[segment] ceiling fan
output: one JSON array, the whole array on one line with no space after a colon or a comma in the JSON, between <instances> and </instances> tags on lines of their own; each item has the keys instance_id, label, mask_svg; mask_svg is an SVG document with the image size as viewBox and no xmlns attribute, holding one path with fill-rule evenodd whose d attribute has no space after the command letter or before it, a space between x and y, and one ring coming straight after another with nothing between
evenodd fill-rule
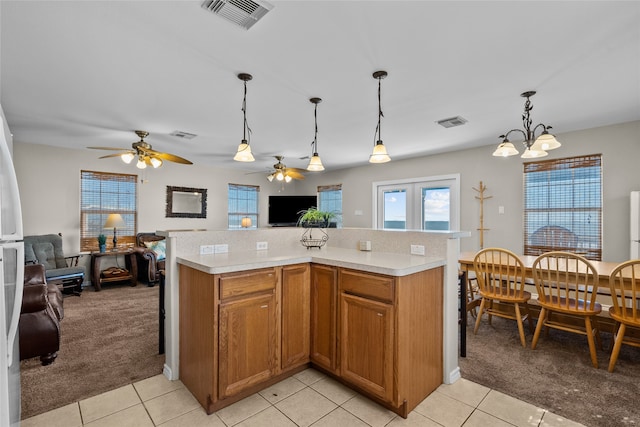
<instances>
[{"instance_id":1,"label":"ceiling fan","mask_svg":"<svg viewBox=\"0 0 640 427\"><path fill-rule=\"evenodd\" d=\"M282 181L289 182L293 179L304 180L305 176L301 173L306 171L304 169L292 168L288 168L285 164L281 163L284 158L283 156L274 156L277 161L277 163L273 165L273 171L266 177L270 182L274 180L274 177L278 181Z\"/></svg>"},{"instance_id":2,"label":"ceiling fan","mask_svg":"<svg viewBox=\"0 0 640 427\"><path fill-rule=\"evenodd\" d=\"M132 149L128 150L129 149L106 147L87 147L91 149L112 150L116 150L120 152L103 156L99 158L120 157L126 164L130 163L137 156L138 158L137 167L143 169L149 166L156 168L162 166L164 160L184 164L192 164L192 162L181 157L168 153L160 152L152 149L152 146L143 140L150 134L147 131L135 130L135 133L140 137L140 141L132 143Z\"/></svg>"}]
</instances>

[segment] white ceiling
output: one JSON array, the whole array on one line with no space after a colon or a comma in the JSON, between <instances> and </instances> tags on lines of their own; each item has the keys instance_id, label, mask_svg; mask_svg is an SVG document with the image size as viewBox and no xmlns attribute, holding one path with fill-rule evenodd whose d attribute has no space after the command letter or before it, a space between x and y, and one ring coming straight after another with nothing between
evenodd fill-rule
<instances>
[{"instance_id":1,"label":"white ceiling","mask_svg":"<svg viewBox=\"0 0 640 427\"><path fill-rule=\"evenodd\" d=\"M314 131L312 96L324 99L318 107L318 149L327 170L366 164L373 145L377 116L377 82L371 74L378 69L390 73L382 82L382 138L393 160L498 143L498 134L520 127L524 102L519 93L529 90L539 91L532 99L534 125L542 121L559 133L640 119L640 2L586 1L540 2L466 1L270 1L275 7L250 30L244 30L201 8L198 1L0 1L1 29L1 102L16 141L65 147L107 146L129 148L137 139L133 129L147 130L152 148L188 158L195 163L262 171L275 162L270 156L282 154L288 167L305 167ZM231 161L242 136L242 110L243 83L235 76L242 72L254 75L248 84L247 115L256 162L249 164ZM469 123L447 130L434 122L460 114ZM177 129L199 135L190 141L168 135ZM96 158L108 153L95 150Z\"/></svg>"}]
</instances>

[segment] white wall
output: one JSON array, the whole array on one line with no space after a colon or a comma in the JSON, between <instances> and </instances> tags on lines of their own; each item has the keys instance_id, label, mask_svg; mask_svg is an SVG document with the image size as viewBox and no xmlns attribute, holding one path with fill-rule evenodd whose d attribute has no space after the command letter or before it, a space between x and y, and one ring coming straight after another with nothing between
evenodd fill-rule
<instances>
[{"instance_id":1,"label":"white wall","mask_svg":"<svg viewBox=\"0 0 640 427\"><path fill-rule=\"evenodd\" d=\"M307 175L307 180L286 185L284 193L279 193L280 185L267 182L261 174L249 174L229 169L188 166L166 163L162 168L146 172L147 183L138 185L139 205L138 222L140 231L153 231L159 229L225 229L227 225L227 186L228 182L260 185L260 227L267 225L267 203L269 194L314 194L318 185L343 183L344 227L372 227L372 182L379 181L459 173L461 177L461 230L471 231L473 237L461 240L461 250L479 250L478 234L479 206L473 187L478 187L480 179L487 187L486 195L493 197L485 201L484 219L485 223L485 247L500 246L522 253L522 159L515 157L504 159L491 156L496 143L484 147L406 160L393 160L389 163ZM80 169L137 174L139 170L116 159L98 159L100 152L86 149L74 150L29 144L15 141L14 145L15 161L23 208L25 235L62 232L68 253L79 249L79 185ZM629 257L629 191L640 190L640 121L556 135L564 146L551 152L547 159L597 153L603 153L603 212L604 221L603 261L622 261ZM208 190L208 219L165 218L166 185L204 188ZM393 141L388 141L388 149L393 157ZM498 206L504 206L505 214L498 214ZM353 215L356 210L362 210L363 216Z\"/></svg>"},{"instance_id":2,"label":"white wall","mask_svg":"<svg viewBox=\"0 0 640 427\"><path fill-rule=\"evenodd\" d=\"M15 141L14 145L16 170L21 197L25 235L48 234L62 232L65 253L78 253L80 243L79 229L80 219L80 170L88 170L117 173L138 174L138 232L144 232L160 230L205 229L227 229L227 197L228 183L260 185L260 227L267 227L268 194L293 194L296 188L294 183L288 184L283 192L278 193L282 186L265 180L266 174L247 174L242 171L193 165L180 165L166 161L160 169L139 171L134 164L125 165L119 158L98 159L105 152L86 149L68 149L24 143ZM166 186L194 187L207 189L207 219L181 218L165 218Z\"/></svg>"},{"instance_id":3,"label":"white wall","mask_svg":"<svg viewBox=\"0 0 640 427\"><path fill-rule=\"evenodd\" d=\"M466 251L478 250L479 204L473 187L478 188L480 180L488 187L485 195L493 197L484 202L484 227L489 228L484 237L484 247L497 246L506 247L520 254L523 250L522 224L523 220L523 159L518 157L496 158L491 155L498 143L497 138L495 143L484 147L405 160L393 160L387 164L371 165L325 173L319 175L309 174L298 190L304 193L315 191L316 186L343 183L343 218L345 227L372 227L372 182L459 173L461 177L460 190L461 222L460 229L473 232L471 238L461 239L461 250ZM544 159L558 158L601 153L603 157L603 261L623 261L629 257L629 192L640 189L640 121L622 124L556 135L563 147L552 151ZM388 150L393 159L393 141L385 141ZM498 214L498 206L504 206L504 215ZM363 216L355 216L355 210L363 211Z\"/></svg>"}]
</instances>

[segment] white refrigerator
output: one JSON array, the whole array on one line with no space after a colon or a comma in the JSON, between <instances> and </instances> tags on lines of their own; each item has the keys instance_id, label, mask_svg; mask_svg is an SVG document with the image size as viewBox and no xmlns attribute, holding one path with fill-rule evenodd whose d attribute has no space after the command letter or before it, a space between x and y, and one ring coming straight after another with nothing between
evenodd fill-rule
<instances>
[{"instance_id":1,"label":"white refrigerator","mask_svg":"<svg viewBox=\"0 0 640 427\"><path fill-rule=\"evenodd\" d=\"M21 207L16 177L12 159L5 134L7 130L0 114L0 427L6 427L19 426L21 413L20 392L20 372L19 345L17 336L19 316L22 302L24 270L24 255Z\"/></svg>"},{"instance_id":2,"label":"white refrigerator","mask_svg":"<svg viewBox=\"0 0 640 427\"><path fill-rule=\"evenodd\" d=\"M640 258L640 191L632 191L630 197L630 259L636 259Z\"/></svg>"}]
</instances>

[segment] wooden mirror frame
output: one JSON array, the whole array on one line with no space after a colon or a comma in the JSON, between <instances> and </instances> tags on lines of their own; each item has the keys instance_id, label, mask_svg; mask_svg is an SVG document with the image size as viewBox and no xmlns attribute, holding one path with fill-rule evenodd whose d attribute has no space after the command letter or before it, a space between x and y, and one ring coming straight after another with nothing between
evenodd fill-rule
<instances>
[{"instance_id":1,"label":"wooden mirror frame","mask_svg":"<svg viewBox=\"0 0 640 427\"><path fill-rule=\"evenodd\" d=\"M166 199L166 217L189 218L206 218L207 198L207 189L203 189L184 187L167 186ZM194 211L188 211L186 210L180 211L181 207L174 203L174 199L175 193L189 193L200 197L199 212L194 209Z\"/></svg>"}]
</instances>

